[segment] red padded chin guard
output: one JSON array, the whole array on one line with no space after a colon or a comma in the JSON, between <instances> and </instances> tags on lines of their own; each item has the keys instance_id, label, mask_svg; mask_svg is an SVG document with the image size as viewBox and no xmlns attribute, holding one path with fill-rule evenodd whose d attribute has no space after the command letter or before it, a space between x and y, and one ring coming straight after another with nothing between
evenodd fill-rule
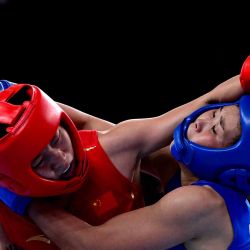
<instances>
[{"instance_id":1,"label":"red padded chin guard","mask_svg":"<svg viewBox=\"0 0 250 250\"><path fill-rule=\"evenodd\" d=\"M248 56L244 62L241 68L240 76L240 80L242 88L247 92L250 92L250 56Z\"/></svg>"},{"instance_id":2,"label":"red padded chin guard","mask_svg":"<svg viewBox=\"0 0 250 250\"><path fill-rule=\"evenodd\" d=\"M87 171L86 161L84 158L84 153L79 134L74 124L64 111L46 94L36 86L27 84L16 84L5 90L0 93L0 185L20 195L31 196L35 197L61 195L75 191L81 186L85 178ZM43 178L34 172L31 165L32 161L50 142L59 126L61 125L66 129L70 136L74 150L76 165L75 163L74 176L68 180L52 180Z\"/></svg>"}]
</instances>

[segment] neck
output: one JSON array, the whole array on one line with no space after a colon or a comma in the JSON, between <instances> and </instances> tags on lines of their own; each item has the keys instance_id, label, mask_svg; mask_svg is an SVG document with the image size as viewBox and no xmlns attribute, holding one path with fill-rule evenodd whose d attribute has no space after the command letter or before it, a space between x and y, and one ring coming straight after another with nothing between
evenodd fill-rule
<instances>
[{"instance_id":1,"label":"neck","mask_svg":"<svg viewBox=\"0 0 250 250\"><path fill-rule=\"evenodd\" d=\"M185 166L183 164L179 163L179 165L181 169L181 180L182 186L185 186L190 185L195 182L199 180L196 176L194 176L190 170Z\"/></svg>"}]
</instances>

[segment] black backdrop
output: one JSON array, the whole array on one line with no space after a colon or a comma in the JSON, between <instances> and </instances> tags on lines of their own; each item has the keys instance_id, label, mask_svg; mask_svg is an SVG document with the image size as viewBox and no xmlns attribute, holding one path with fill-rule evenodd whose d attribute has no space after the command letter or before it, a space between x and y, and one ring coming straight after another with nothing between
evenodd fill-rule
<instances>
[{"instance_id":1,"label":"black backdrop","mask_svg":"<svg viewBox=\"0 0 250 250\"><path fill-rule=\"evenodd\" d=\"M243 61L250 53L250 46L247 29L243 33L240 29L246 22L241 18L242 24L236 25L233 11L222 18L220 11L212 13L205 8L192 14L184 7L162 6L140 5L120 3L92 3L91 6L81 3L57 1L10 1L6 0L5 4L0 4L1 43L0 78L16 82L25 82L38 85L54 99L113 122L117 122L129 118L147 117L158 115L199 95L209 90L220 82L239 73Z\"/></svg>"}]
</instances>

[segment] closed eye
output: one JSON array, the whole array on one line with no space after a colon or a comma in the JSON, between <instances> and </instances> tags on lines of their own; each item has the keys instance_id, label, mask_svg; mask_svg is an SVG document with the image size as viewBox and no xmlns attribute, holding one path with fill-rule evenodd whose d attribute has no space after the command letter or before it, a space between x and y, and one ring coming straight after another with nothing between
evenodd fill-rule
<instances>
[{"instance_id":1,"label":"closed eye","mask_svg":"<svg viewBox=\"0 0 250 250\"><path fill-rule=\"evenodd\" d=\"M60 138L60 130L57 130L57 131L51 142L51 145L54 146L57 144Z\"/></svg>"},{"instance_id":2,"label":"closed eye","mask_svg":"<svg viewBox=\"0 0 250 250\"><path fill-rule=\"evenodd\" d=\"M217 133L215 128L215 124L211 129L214 135L215 134L216 136Z\"/></svg>"},{"instance_id":3,"label":"closed eye","mask_svg":"<svg viewBox=\"0 0 250 250\"><path fill-rule=\"evenodd\" d=\"M32 168L38 168L42 163L43 162L43 158L40 156L38 156L32 163Z\"/></svg>"}]
</instances>

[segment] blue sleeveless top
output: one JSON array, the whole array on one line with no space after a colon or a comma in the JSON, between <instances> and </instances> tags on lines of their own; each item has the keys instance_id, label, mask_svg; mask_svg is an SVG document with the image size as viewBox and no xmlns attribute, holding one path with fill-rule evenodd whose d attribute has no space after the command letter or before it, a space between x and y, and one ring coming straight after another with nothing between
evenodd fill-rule
<instances>
[{"instance_id":1,"label":"blue sleeveless top","mask_svg":"<svg viewBox=\"0 0 250 250\"><path fill-rule=\"evenodd\" d=\"M234 190L209 181L199 180L191 185L196 185L201 186L208 185L214 189L218 193L219 193L224 200L227 207L233 228L234 236L233 240L231 244L227 250L250 250L250 207L249 203L244 195ZM180 171L178 171L175 176L171 179L169 184L166 188L166 193L181 186L181 180ZM181 244L173 247L166 250L186 250L184 244Z\"/></svg>"}]
</instances>

